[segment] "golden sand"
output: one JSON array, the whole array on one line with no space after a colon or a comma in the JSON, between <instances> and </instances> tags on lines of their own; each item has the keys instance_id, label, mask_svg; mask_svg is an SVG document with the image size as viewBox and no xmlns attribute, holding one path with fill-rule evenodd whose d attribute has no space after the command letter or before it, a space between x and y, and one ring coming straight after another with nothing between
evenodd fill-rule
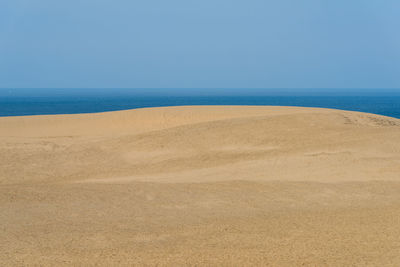
<instances>
[{"instance_id":1,"label":"golden sand","mask_svg":"<svg viewBox=\"0 0 400 267\"><path fill-rule=\"evenodd\" d=\"M400 120L372 114L325 109L288 107L204 106L154 108L92 114L13 117L0 118L0 265L8 266L31 265L45 266L132 265L293 266L400 266Z\"/></svg>"}]
</instances>

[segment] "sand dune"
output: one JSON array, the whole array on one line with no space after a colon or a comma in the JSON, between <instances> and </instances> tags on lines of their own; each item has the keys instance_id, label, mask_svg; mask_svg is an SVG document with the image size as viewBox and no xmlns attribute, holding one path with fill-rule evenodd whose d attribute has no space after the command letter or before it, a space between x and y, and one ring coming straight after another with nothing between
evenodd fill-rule
<instances>
[{"instance_id":1,"label":"sand dune","mask_svg":"<svg viewBox=\"0 0 400 267\"><path fill-rule=\"evenodd\" d=\"M327 109L287 107L213 106L188 106L182 107L152 108L93 114L13 117L0 118L0 262L5 266L26 265L191 265L240 266L244 265L283 266L400 266L400 120L371 114Z\"/></svg>"}]
</instances>

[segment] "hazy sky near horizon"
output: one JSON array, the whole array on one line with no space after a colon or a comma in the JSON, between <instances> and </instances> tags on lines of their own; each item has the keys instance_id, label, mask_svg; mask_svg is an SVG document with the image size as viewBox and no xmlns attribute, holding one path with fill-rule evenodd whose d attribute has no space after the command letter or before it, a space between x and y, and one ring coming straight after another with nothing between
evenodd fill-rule
<instances>
[{"instance_id":1,"label":"hazy sky near horizon","mask_svg":"<svg viewBox=\"0 0 400 267\"><path fill-rule=\"evenodd\" d=\"M216 88L400 88L400 0L302 0L167 0L71 0L65 1L43 0L1 0L0 5L0 88Z\"/></svg>"}]
</instances>

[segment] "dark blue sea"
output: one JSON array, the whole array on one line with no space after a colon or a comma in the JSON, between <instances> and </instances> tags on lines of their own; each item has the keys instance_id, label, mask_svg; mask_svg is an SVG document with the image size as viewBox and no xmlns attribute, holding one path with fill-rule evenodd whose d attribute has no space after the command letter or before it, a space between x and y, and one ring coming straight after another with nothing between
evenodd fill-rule
<instances>
[{"instance_id":1,"label":"dark blue sea","mask_svg":"<svg viewBox=\"0 0 400 267\"><path fill-rule=\"evenodd\" d=\"M0 97L0 116L14 116L31 115L54 114L67 114L99 112L151 107L190 105L267 105L290 106L315 107L332 108L346 110L367 112L400 118L400 96L290 96L184 96L167 96L163 97L159 96L106 96L102 97L90 96L83 97L69 96L35 97Z\"/></svg>"}]
</instances>

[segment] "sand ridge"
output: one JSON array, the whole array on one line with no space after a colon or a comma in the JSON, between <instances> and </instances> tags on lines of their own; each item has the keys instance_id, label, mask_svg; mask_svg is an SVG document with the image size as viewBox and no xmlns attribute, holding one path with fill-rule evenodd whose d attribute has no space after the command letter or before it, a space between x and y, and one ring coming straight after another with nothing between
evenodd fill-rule
<instances>
[{"instance_id":1,"label":"sand ridge","mask_svg":"<svg viewBox=\"0 0 400 267\"><path fill-rule=\"evenodd\" d=\"M12 117L0 118L0 221L4 228L0 233L0 261L12 265L229 265L313 266L364 265L398 266L400 259L400 120L372 114L317 108L254 106L183 106L178 107L150 108L92 114Z\"/></svg>"}]
</instances>

